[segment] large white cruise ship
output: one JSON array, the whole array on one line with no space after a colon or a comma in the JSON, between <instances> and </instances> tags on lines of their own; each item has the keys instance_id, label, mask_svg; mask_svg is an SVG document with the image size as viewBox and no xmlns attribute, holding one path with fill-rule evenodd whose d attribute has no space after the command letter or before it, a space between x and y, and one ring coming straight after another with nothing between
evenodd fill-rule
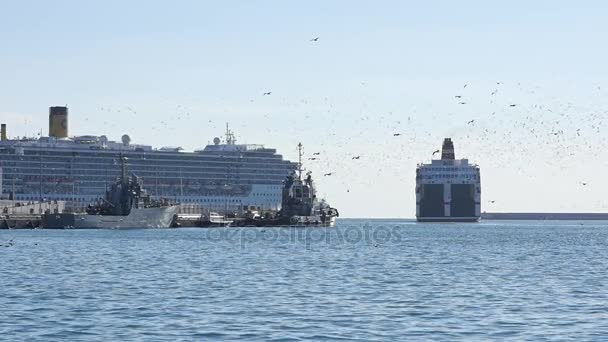
<instances>
[{"instance_id":1,"label":"large white cruise ship","mask_svg":"<svg viewBox=\"0 0 608 342\"><path fill-rule=\"evenodd\" d=\"M477 165L470 164L467 159L455 160L454 146L451 138L446 138L443 143L440 160L432 160L430 164L419 164L416 171L416 217L419 222L477 222L481 214L481 197L480 170Z\"/></svg>"},{"instance_id":2,"label":"large white cruise ship","mask_svg":"<svg viewBox=\"0 0 608 342\"><path fill-rule=\"evenodd\" d=\"M50 200L66 201L68 207L80 212L89 204L104 196L106 190L120 173L120 166L117 161L121 156L128 157L130 170L143 180L143 185L154 198L164 198L176 203L181 203L194 212L198 209L222 212L236 212L253 207L259 210L280 210L283 180L297 168L297 164L284 159L275 149L267 148L262 145L237 144L234 134L227 128L225 140L215 138L214 143L194 152L185 152L178 148L155 148L145 145L133 144L129 136L124 134L120 142L112 141L105 136L68 136L68 107L51 107L49 115L49 137L8 139L6 126L2 124L2 136L0 143L0 165L4 197L14 193L14 199L27 201Z\"/></svg>"}]
</instances>

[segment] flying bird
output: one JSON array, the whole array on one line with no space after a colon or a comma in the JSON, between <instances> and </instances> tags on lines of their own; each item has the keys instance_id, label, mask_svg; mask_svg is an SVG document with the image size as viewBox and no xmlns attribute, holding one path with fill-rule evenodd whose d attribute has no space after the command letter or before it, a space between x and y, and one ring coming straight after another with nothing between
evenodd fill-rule
<instances>
[{"instance_id":1,"label":"flying bird","mask_svg":"<svg viewBox=\"0 0 608 342\"><path fill-rule=\"evenodd\" d=\"M356 156L352 157L352 160L356 160L360 159L360 156Z\"/></svg>"},{"instance_id":2,"label":"flying bird","mask_svg":"<svg viewBox=\"0 0 608 342\"><path fill-rule=\"evenodd\" d=\"M317 42L320 38L321 37L316 37L310 40L312 42Z\"/></svg>"},{"instance_id":3,"label":"flying bird","mask_svg":"<svg viewBox=\"0 0 608 342\"><path fill-rule=\"evenodd\" d=\"M401 135L401 133L395 133L392 135L396 137Z\"/></svg>"},{"instance_id":4,"label":"flying bird","mask_svg":"<svg viewBox=\"0 0 608 342\"><path fill-rule=\"evenodd\" d=\"M463 97L460 95L457 95L454 97L459 99Z\"/></svg>"},{"instance_id":5,"label":"flying bird","mask_svg":"<svg viewBox=\"0 0 608 342\"><path fill-rule=\"evenodd\" d=\"M320 152L316 152L314 153L312 154L314 155L320 155Z\"/></svg>"},{"instance_id":6,"label":"flying bird","mask_svg":"<svg viewBox=\"0 0 608 342\"><path fill-rule=\"evenodd\" d=\"M464 84L463 88L466 88L468 85L469 84Z\"/></svg>"},{"instance_id":7,"label":"flying bird","mask_svg":"<svg viewBox=\"0 0 608 342\"><path fill-rule=\"evenodd\" d=\"M464 105L467 103L465 102L459 102L459 104Z\"/></svg>"},{"instance_id":8,"label":"flying bird","mask_svg":"<svg viewBox=\"0 0 608 342\"><path fill-rule=\"evenodd\" d=\"M472 124L476 121L474 119L467 122L469 123L466 124Z\"/></svg>"},{"instance_id":9,"label":"flying bird","mask_svg":"<svg viewBox=\"0 0 608 342\"><path fill-rule=\"evenodd\" d=\"M332 176L333 173L327 173L325 174L323 175L325 176Z\"/></svg>"},{"instance_id":10,"label":"flying bird","mask_svg":"<svg viewBox=\"0 0 608 342\"><path fill-rule=\"evenodd\" d=\"M265 92L264 91L263 96L271 95L272 92Z\"/></svg>"},{"instance_id":11,"label":"flying bird","mask_svg":"<svg viewBox=\"0 0 608 342\"><path fill-rule=\"evenodd\" d=\"M510 107L515 107L518 105L514 104L510 104Z\"/></svg>"},{"instance_id":12,"label":"flying bird","mask_svg":"<svg viewBox=\"0 0 608 342\"><path fill-rule=\"evenodd\" d=\"M581 182L581 185L585 186L589 184L586 182Z\"/></svg>"},{"instance_id":13,"label":"flying bird","mask_svg":"<svg viewBox=\"0 0 608 342\"><path fill-rule=\"evenodd\" d=\"M440 150L435 150L432 154L433 156L438 153L440 153Z\"/></svg>"}]
</instances>

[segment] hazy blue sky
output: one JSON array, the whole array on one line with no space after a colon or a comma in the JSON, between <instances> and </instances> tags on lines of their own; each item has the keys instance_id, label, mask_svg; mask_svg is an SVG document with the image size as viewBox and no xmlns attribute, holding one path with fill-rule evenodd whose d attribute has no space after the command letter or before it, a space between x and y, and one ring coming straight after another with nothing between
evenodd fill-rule
<instances>
[{"instance_id":1,"label":"hazy blue sky","mask_svg":"<svg viewBox=\"0 0 608 342\"><path fill-rule=\"evenodd\" d=\"M181 146L189 150L201 147L222 133L227 120L234 128L240 142L262 143L276 148L289 159L296 159L295 145L302 140L308 153L323 151L322 160L306 164L316 175L322 193L347 216L413 217L415 213L414 176L416 163L429 160L445 136L454 138L457 157L467 157L481 166L483 210L607 211L608 167L607 137L608 109L608 3L604 1L383 1L101 1L0 1L0 121L8 123L10 136L47 133L48 106L69 104L71 135L104 134L115 139L128 132L136 143ZM321 177L324 172L334 172L335 176Z\"/></svg>"}]
</instances>

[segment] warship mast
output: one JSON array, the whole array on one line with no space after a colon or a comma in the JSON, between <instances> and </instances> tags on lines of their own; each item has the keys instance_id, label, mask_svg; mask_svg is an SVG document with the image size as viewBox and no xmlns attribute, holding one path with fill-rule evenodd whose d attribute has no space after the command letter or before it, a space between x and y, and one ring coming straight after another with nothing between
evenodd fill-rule
<instances>
[{"instance_id":1,"label":"warship mast","mask_svg":"<svg viewBox=\"0 0 608 342\"><path fill-rule=\"evenodd\" d=\"M303 151L302 153L303 146L301 142L298 145L299 162L298 163L298 175L300 182L302 179L302 159Z\"/></svg>"}]
</instances>

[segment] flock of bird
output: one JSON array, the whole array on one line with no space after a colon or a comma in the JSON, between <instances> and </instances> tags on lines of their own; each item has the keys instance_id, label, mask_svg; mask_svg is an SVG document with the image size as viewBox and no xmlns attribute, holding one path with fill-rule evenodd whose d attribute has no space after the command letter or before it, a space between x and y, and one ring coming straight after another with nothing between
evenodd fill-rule
<instances>
[{"instance_id":1,"label":"flock of bird","mask_svg":"<svg viewBox=\"0 0 608 342\"><path fill-rule=\"evenodd\" d=\"M511 168L522 178L532 178L542 183L543 173L550 172L553 177L576 165L576 160L594 159L601 160L608 148L608 142L601 129L608 119L607 112L600 110L585 111L586 115L578 112L576 106L571 103L554 99L547 104L537 103L530 104L508 103L501 108L496 99L500 90L496 88L489 91L491 110L486 114L465 120L460 126L456 120L459 115L453 112L431 118L443 122L443 126L454 125L454 129L432 131L435 127L416 126L410 116L407 121L409 129L392 133L393 138L401 139L396 147L394 140L382 145L370 144L366 147L364 170L378 167L377 172L386 174L387 169L394 169L393 175L397 180L405 174L412 174L416 162L426 162L442 151L434 148L427 157L414 151L440 145L443 137L456 137L456 150L462 152L459 157L468 157L479 162L484 170ZM347 155L345 151L362 139L356 134L331 136L333 141L320 145L335 147L324 151L325 158L314 157L308 160L315 162L311 168L328 171L324 176L336 176L345 191L350 194L352 186L363 187L374 184L373 178L361 177L362 167L348 163L341 156ZM571 171L572 177L592 177L601 171L591 169L584 173ZM407 169L399 167L401 161L408 159L404 154L416 155L415 163L409 163ZM363 115L356 124L373 123L369 115ZM586 188L591 182L580 179L576 184ZM457 101L458 105L473 103L474 98L469 96L467 101ZM486 202L491 205L498 203L495 198ZM455 99L464 99L465 95L455 95ZM361 156L349 157L353 161L359 160ZM498 82L497 86L504 86L504 82ZM464 84L463 90L470 85ZM387 122L383 116L381 122Z\"/></svg>"},{"instance_id":2,"label":"flock of bird","mask_svg":"<svg viewBox=\"0 0 608 342\"><path fill-rule=\"evenodd\" d=\"M437 157L443 137L452 137L455 143L457 158L467 157L481 165L483 175L492 170L503 170L508 168L511 175L532 180L542 179L547 172L554 176L567 171L573 174L572 165L608 151L608 141L602 130L608 121L607 112L602 109L576 104L569 100L551 95L551 91L539 86L508 81L490 82L470 82L454 86L445 86L435 94L432 102L404 100L395 97L395 106L388 101L375 100L374 81L359 80L341 94L319 96L285 94L281 89L266 89L237 105L242 107L247 101L254 120L237 124L236 130L248 141L259 141L285 151L289 160L298 155L290 147L301 140L306 148L315 152L306 157L306 168L324 176L322 188L328 188L328 194L340 188L345 192L368 191L378 184L377 178L385 180L411 178L417 164ZM192 107L186 103L171 106L173 113L158 123L150 122L152 131L178 134L182 129L203 125L221 130L235 108L235 99L229 98L214 104L225 107L210 118L200 112L200 106L194 98ZM132 105L120 108L104 105L99 111L135 117L139 120L144 116ZM578 175L575 185L588 187L592 173ZM121 120L108 121L103 124L115 130L122 126ZM319 36L308 39L309 44L317 44L322 40ZM261 131L257 136L250 131Z\"/></svg>"}]
</instances>

